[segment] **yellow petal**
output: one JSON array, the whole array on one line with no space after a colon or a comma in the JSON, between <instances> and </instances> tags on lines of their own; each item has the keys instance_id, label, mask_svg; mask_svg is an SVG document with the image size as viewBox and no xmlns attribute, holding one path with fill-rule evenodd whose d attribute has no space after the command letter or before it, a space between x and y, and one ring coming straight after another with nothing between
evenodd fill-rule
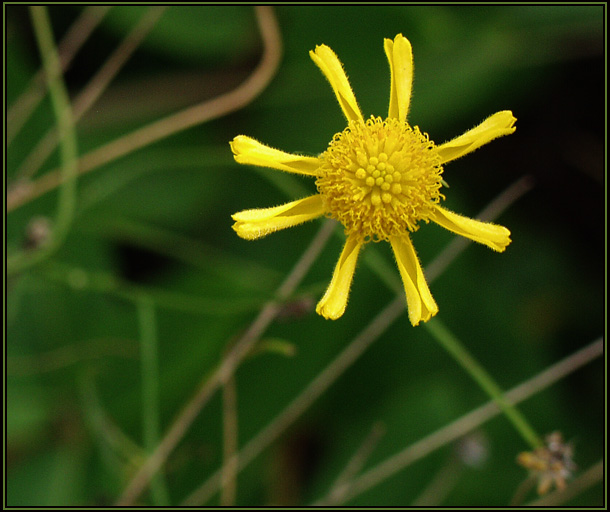
<instances>
[{"instance_id":1,"label":"yellow petal","mask_svg":"<svg viewBox=\"0 0 610 512\"><path fill-rule=\"evenodd\" d=\"M486 245L496 251L503 252L510 243L510 231L505 227L491 223L479 221L455 213L436 205L435 211L429 218L448 230L482 244Z\"/></svg>"},{"instance_id":2,"label":"yellow petal","mask_svg":"<svg viewBox=\"0 0 610 512\"><path fill-rule=\"evenodd\" d=\"M405 234L406 235L391 237L390 241L404 285L408 311L410 321L414 326L418 325L420 321L427 321L438 312L438 307L432 296L427 284L424 274L409 236Z\"/></svg>"},{"instance_id":3,"label":"yellow petal","mask_svg":"<svg viewBox=\"0 0 610 512\"><path fill-rule=\"evenodd\" d=\"M240 237L251 240L265 236L275 231L294 226L313 219L324 214L324 208L321 195L318 194L279 206L270 208L245 210L234 214L232 218L236 221L233 228Z\"/></svg>"},{"instance_id":4,"label":"yellow petal","mask_svg":"<svg viewBox=\"0 0 610 512\"><path fill-rule=\"evenodd\" d=\"M348 121L364 120L355 97L341 63L335 53L327 45L318 45L314 51L310 51L310 56L314 62L320 69L328 80Z\"/></svg>"},{"instance_id":5,"label":"yellow petal","mask_svg":"<svg viewBox=\"0 0 610 512\"><path fill-rule=\"evenodd\" d=\"M511 111L501 111L489 117L478 126L451 140L438 146L437 151L441 158L441 163L447 163L473 151L496 138L513 133L515 130L514 124L516 120Z\"/></svg>"},{"instance_id":6,"label":"yellow petal","mask_svg":"<svg viewBox=\"0 0 610 512\"><path fill-rule=\"evenodd\" d=\"M351 284L356 265L359 252L363 242L354 235L350 235L347 239L339 260L335 268L331 282L325 294L319 302L316 308L316 312L325 318L335 320L343 315L347 304Z\"/></svg>"},{"instance_id":7,"label":"yellow petal","mask_svg":"<svg viewBox=\"0 0 610 512\"><path fill-rule=\"evenodd\" d=\"M287 153L267 146L247 136L240 135L234 138L230 143L234 156L235 160L239 163L271 168L284 171L303 175L316 176L317 169L321 166L318 157L309 157Z\"/></svg>"},{"instance_id":8,"label":"yellow petal","mask_svg":"<svg viewBox=\"0 0 610 512\"><path fill-rule=\"evenodd\" d=\"M390 99L388 117L395 118L404 123L406 120L409 108L412 88L413 72L413 60L411 44L402 34L398 34L394 40L388 39L384 39L384 48L389 62L391 75L391 84Z\"/></svg>"}]
</instances>

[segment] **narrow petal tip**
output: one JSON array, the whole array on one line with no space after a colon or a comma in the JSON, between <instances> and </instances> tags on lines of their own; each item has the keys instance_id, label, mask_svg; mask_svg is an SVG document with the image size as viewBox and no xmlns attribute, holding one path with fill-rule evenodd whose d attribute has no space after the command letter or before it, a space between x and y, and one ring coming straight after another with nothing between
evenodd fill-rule
<instances>
[{"instance_id":1,"label":"narrow petal tip","mask_svg":"<svg viewBox=\"0 0 610 512\"><path fill-rule=\"evenodd\" d=\"M334 55L334 53L331 48L324 44L320 44L322 45L316 45L315 49L309 51L310 57L315 60L314 55L320 56L322 54L326 52Z\"/></svg>"},{"instance_id":2,"label":"narrow petal tip","mask_svg":"<svg viewBox=\"0 0 610 512\"><path fill-rule=\"evenodd\" d=\"M342 316L345 310L345 307L341 309L332 309L325 303L320 302L316 307L316 313L321 316L328 320L336 320Z\"/></svg>"},{"instance_id":3,"label":"narrow petal tip","mask_svg":"<svg viewBox=\"0 0 610 512\"><path fill-rule=\"evenodd\" d=\"M411 309L408 310L409 315L409 319L412 325L415 327L419 325L420 321L426 323L434 316L438 313L439 309L435 302L433 308L417 316L413 313Z\"/></svg>"},{"instance_id":4,"label":"narrow petal tip","mask_svg":"<svg viewBox=\"0 0 610 512\"><path fill-rule=\"evenodd\" d=\"M491 116L496 118L496 121L500 130L503 128L504 132L502 135L506 135L511 134L515 132L516 128L515 124L517 120L509 109L504 111L500 111L493 116Z\"/></svg>"},{"instance_id":5,"label":"narrow petal tip","mask_svg":"<svg viewBox=\"0 0 610 512\"><path fill-rule=\"evenodd\" d=\"M363 244L362 240L355 236L351 235L347 239L338 262L333 273L333 276L325 294L320 300L316 307L316 312L326 319L336 320L342 316L346 308L348 300L350 288L357 262L359 252Z\"/></svg>"},{"instance_id":6,"label":"narrow petal tip","mask_svg":"<svg viewBox=\"0 0 610 512\"><path fill-rule=\"evenodd\" d=\"M413 73L413 59L412 48L409 40L399 33L393 40L389 39L384 39L384 49L389 63L391 76L390 99L388 117L395 118L402 122L406 122L409 109L412 89Z\"/></svg>"},{"instance_id":7,"label":"narrow petal tip","mask_svg":"<svg viewBox=\"0 0 610 512\"><path fill-rule=\"evenodd\" d=\"M229 142L231 150L233 154L235 160L240 164L239 158L242 154L247 152L252 149L254 140L249 137L242 135L237 135L233 140Z\"/></svg>"},{"instance_id":8,"label":"narrow petal tip","mask_svg":"<svg viewBox=\"0 0 610 512\"><path fill-rule=\"evenodd\" d=\"M390 238L390 241L404 286L409 319L413 326L417 326L421 320L425 322L438 313L438 307L429 289L418 258L412 243L408 236L398 236Z\"/></svg>"},{"instance_id":9,"label":"narrow petal tip","mask_svg":"<svg viewBox=\"0 0 610 512\"><path fill-rule=\"evenodd\" d=\"M256 239L279 230L295 226L314 219L324 214L324 208L322 197L318 194L314 195L275 207L244 210L233 214L232 218L237 222L232 226L239 236L249 240Z\"/></svg>"},{"instance_id":10,"label":"narrow petal tip","mask_svg":"<svg viewBox=\"0 0 610 512\"><path fill-rule=\"evenodd\" d=\"M515 125L516 119L510 110L504 110L496 113L486 119L476 127L453 139L438 146L436 149L441 158L441 163L447 163L463 156L473 151L499 137L505 136L514 133L516 129Z\"/></svg>"},{"instance_id":11,"label":"narrow petal tip","mask_svg":"<svg viewBox=\"0 0 610 512\"><path fill-rule=\"evenodd\" d=\"M237 163L269 168L306 176L316 176L320 163L319 158L289 153L273 148L247 136L239 135L229 142L234 158Z\"/></svg>"},{"instance_id":12,"label":"narrow petal tip","mask_svg":"<svg viewBox=\"0 0 610 512\"><path fill-rule=\"evenodd\" d=\"M510 237L511 233L510 230L503 226L498 225L494 224L497 229L500 236L498 238L495 245L490 245L489 247L498 252L501 253L505 251L507 247L513 241Z\"/></svg>"},{"instance_id":13,"label":"narrow petal tip","mask_svg":"<svg viewBox=\"0 0 610 512\"><path fill-rule=\"evenodd\" d=\"M510 230L503 226L489 222L482 221L463 216L439 206L437 206L431 218L435 223L452 232L470 239L474 241L485 245L497 252L503 252L510 243Z\"/></svg>"},{"instance_id":14,"label":"narrow petal tip","mask_svg":"<svg viewBox=\"0 0 610 512\"><path fill-rule=\"evenodd\" d=\"M239 152L240 150L239 148L247 141L248 137L243 135L239 135L235 137L229 143L233 153L235 154Z\"/></svg>"},{"instance_id":15,"label":"narrow petal tip","mask_svg":"<svg viewBox=\"0 0 610 512\"><path fill-rule=\"evenodd\" d=\"M329 82L344 114L348 121L362 121L363 117L340 60L330 47L323 45L317 45L315 50L309 52L310 57L322 72Z\"/></svg>"}]
</instances>

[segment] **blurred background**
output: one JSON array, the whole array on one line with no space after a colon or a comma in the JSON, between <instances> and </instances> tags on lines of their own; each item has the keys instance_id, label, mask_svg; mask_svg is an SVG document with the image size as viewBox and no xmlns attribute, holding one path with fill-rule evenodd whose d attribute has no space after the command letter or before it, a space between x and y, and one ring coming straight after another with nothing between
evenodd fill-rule
<instances>
[{"instance_id":1,"label":"blurred background","mask_svg":"<svg viewBox=\"0 0 610 512\"><path fill-rule=\"evenodd\" d=\"M387 115L390 77L382 40L402 33L413 43L415 79L409 120L439 144L466 131L499 110L513 110L518 130L445 167L447 208L471 217L524 175L534 185L496 221L512 230L512 243L503 255L471 244L431 286L443 321L504 389L510 389L599 338L605 331L605 78L603 6L442 6L376 7L279 6L273 9L281 33L282 58L267 87L244 107L176 133L89 170L78 178L76 210L64 244L45 261L7 277L6 504L10 506L110 505L117 500L145 458L146 446L154 446L278 287L320 229L320 220L249 243L232 231L231 213L249 208L274 206L315 192L314 180L234 163L228 141L243 133L284 151L318 155L346 122L327 82L307 54L318 44L328 44L341 58L364 115ZM236 477L234 498L214 494L208 504L301 505L324 497L352 456L376 433L363 472L485 403L489 398L422 327L412 328L405 313L318 399ZM114 52L149 20L114 78L77 122L78 152L83 156L149 123L238 87L257 66L264 50L254 8L245 6L114 7L57 6L48 8L55 38L59 42L83 15L97 21L65 73L66 85L74 101ZM315 304L328 284L344 239L339 227L285 308L264 334L258 349L239 366L228 395L216 392L163 466L163 476L136 500L141 504L179 504L221 466L228 418L236 424L235 441L240 448L274 419L372 320L395 296L364 261L359 262L346 315L332 323L315 314ZM461 440L443 446L344 503L348 505L403 505L503 506L511 502L528 476L515 457L529 447L501 414ZM9 109L6 166L8 205L6 240L8 254L39 250L51 232L58 205L57 187L37 197L27 197L27 185L53 173L60 163L57 150L35 164L38 144L55 122L48 94L27 118L20 99L42 65L27 8L9 4L6 8L6 99ZM559 430L573 446L578 475L599 462L605 454L605 373L601 356L521 404L520 409L540 435ZM455 236L430 223L412 236L425 267ZM602 479L560 503L576 507L604 505ZM394 267L389 244L370 244L365 249ZM26 200L12 207L11 200L25 182ZM532 490L520 498L525 503L537 498ZM232 414L222 407L232 395Z\"/></svg>"}]
</instances>

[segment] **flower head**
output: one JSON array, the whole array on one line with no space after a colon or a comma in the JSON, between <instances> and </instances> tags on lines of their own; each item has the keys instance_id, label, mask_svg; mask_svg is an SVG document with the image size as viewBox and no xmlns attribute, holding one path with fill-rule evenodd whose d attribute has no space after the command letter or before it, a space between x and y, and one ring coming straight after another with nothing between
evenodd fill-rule
<instances>
[{"instance_id":1,"label":"flower head","mask_svg":"<svg viewBox=\"0 0 610 512\"><path fill-rule=\"evenodd\" d=\"M233 215L235 231L243 238L256 239L278 230L296 225L323 215L334 218L343 224L347 239L327 290L315 310L327 319L338 319L344 312L360 249L367 241L387 241L391 244L404 285L410 321L414 325L428 320L438 312L438 307L431 294L409 235L418 229L421 221L432 221L451 231L502 252L510 242L510 231L504 227L467 218L441 207L444 164L456 159L501 136L513 133L516 120L510 111L498 112L457 138L437 146L416 126L412 127L407 122L413 74L412 52L410 42L400 34L393 39L385 39L384 48L390 65L391 83L388 118L374 117L364 119L339 59L329 47L322 45L310 52L311 58L329 81L348 123L346 129L334 135L326 150L317 157L290 154L267 146L247 136L239 135L230 143L235 160L240 163L261 166L316 178L317 194L276 207L241 211Z\"/></svg>"},{"instance_id":2,"label":"flower head","mask_svg":"<svg viewBox=\"0 0 610 512\"><path fill-rule=\"evenodd\" d=\"M571 478L572 472L577 468L573 460L573 450L571 445L564 442L561 432L554 432L545 437L545 445L539 447L532 452L523 452L518 455L517 460L520 465L530 470L530 474L538 480L538 485L537 490L539 495L544 495L554 486L561 491L565 490L567 479Z\"/></svg>"}]
</instances>

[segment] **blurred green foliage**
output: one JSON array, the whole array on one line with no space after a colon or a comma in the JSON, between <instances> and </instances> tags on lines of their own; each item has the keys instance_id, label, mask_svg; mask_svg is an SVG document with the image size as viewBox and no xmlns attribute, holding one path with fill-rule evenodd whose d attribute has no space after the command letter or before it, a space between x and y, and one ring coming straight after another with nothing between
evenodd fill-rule
<instances>
[{"instance_id":1,"label":"blurred green foliage","mask_svg":"<svg viewBox=\"0 0 610 512\"><path fill-rule=\"evenodd\" d=\"M505 389L509 389L605 333L605 223L603 6L440 6L279 6L275 9L283 39L283 60L270 86L247 108L153 144L79 178L78 211L67 241L51 259L7 281L6 378L7 506L107 505L116 501L135 469L126 457L142 457L142 385L137 308L143 297L155 303L158 345L160 424L162 433L281 282L319 228L318 221L252 243L239 239L231 229L231 214L242 209L275 205L315 191L314 181L234 164L227 141L243 133L286 151L318 154L345 123L331 90L306 53L317 44L327 44L340 56L364 114L386 115L390 81L382 40L401 32L413 42L415 79L410 121L439 143L458 135L498 110L511 109L517 118L517 131L446 167L447 207L471 217L515 180L530 174L536 186L498 221L511 229L513 242L502 256L472 245L431 287L444 321ZM366 464L368 468L484 403L488 398L423 329L411 327L405 314L273 445L238 476L236 505L305 504L324 494L375 423L382 422L385 432ZM144 124L238 85L256 64L262 48L252 7L244 6L170 6L114 82L77 127L81 154ZM296 352L263 351L245 361L236 374L240 447L264 427L393 297L365 263L359 264L346 314L336 322L325 321L311 309L327 284L343 242L333 237L298 290L306 310L274 322L264 338ZM446 446L348 503L352 505L409 505L447 465L455 479L441 505L505 506L527 474L514 460L527 447L504 417L497 417L476 433L485 455L470 467L452 446ZM598 360L522 404L521 409L541 435L557 429L574 442L578 467L587 469L603 456L605 428L603 363ZM178 503L222 464L221 399L216 395L169 459L165 472L171 503ZM65 74L69 90L75 95L142 15L146 7L113 6ZM11 106L40 65L26 7L6 5L6 99ZM6 151L6 172L9 186L24 158L55 120L47 97ZM6 243L9 253L22 247L32 218L55 218L56 190L8 214ZM414 234L414 243L425 266L454 236L431 224ZM49 11L58 40L83 8L54 5ZM566 504L584 506L603 505L602 483ZM392 265L392 253L381 243L374 248ZM59 165L56 154L40 170L41 175Z\"/></svg>"}]
</instances>

